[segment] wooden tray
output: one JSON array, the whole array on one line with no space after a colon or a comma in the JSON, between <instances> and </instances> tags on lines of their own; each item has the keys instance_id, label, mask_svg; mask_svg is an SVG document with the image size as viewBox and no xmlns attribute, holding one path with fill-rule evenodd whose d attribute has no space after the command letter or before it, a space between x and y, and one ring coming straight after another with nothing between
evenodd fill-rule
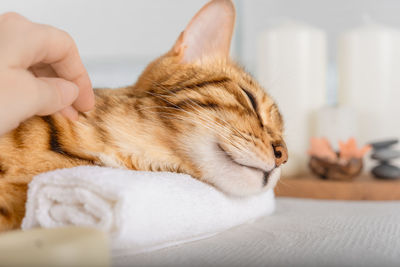
<instances>
[{"instance_id":1,"label":"wooden tray","mask_svg":"<svg viewBox=\"0 0 400 267\"><path fill-rule=\"evenodd\" d=\"M276 196L301 198L322 199L349 200L400 200L400 180L380 180L368 175L363 175L351 181L341 181L323 180L310 174L299 177L280 178L281 179L275 189Z\"/></svg>"}]
</instances>

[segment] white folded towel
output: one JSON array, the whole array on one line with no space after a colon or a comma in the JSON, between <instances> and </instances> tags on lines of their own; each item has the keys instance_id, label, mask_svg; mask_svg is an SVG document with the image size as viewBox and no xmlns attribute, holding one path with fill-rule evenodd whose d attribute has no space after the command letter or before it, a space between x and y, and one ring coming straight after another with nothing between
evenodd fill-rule
<instances>
[{"instance_id":1,"label":"white folded towel","mask_svg":"<svg viewBox=\"0 0 400 267\"><path fill-rule=\"evenodd\" d=\"M214 188L193 178L188 175L163 172L147 172L88 166L83 166L70 169L63 169L41 174L35 177L29 185L28 198L26 206L26 214L22 224L23 230L35 227L56 227L69 225L90 226L102 229L110 234L113 251L119 251L129 250L129 253L140 253L207 237L222 231L273 212L275 206L273 190L258 195L246 198L235 198L227 196Z\"/></svg>"}]
</instances>

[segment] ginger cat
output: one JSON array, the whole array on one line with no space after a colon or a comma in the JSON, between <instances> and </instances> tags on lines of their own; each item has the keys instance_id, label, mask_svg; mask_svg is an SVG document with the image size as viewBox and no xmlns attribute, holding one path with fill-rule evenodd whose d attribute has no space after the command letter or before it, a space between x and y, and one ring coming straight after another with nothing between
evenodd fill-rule
<instances>
[{"instance_id":1,"label":"ginger cat","mask_svg":"<svg viewBox=\"0 0 400 267\"><path fill-rule=\"evenodd\" d=\"M168 171L186 173L209 184L230 195L241 196L255 194L273 187L280 177L280 165L287 161L287 151L283 138L283 122L277 106L254 79L228 57L235 19L235 10L231 0L213 0L204 6L193 18L169 52L149 64L133 86L112 90L108 89L96 90L96 106L94 110L80 115L78 121L71 121L58 114L45 117L34 117L24 122L16 129L0 138L0 231L19 227L25 211L27 185L36 174L60 168L66 168L81 165L94 165L150 171Z\"/></svg>"}]
</instances>

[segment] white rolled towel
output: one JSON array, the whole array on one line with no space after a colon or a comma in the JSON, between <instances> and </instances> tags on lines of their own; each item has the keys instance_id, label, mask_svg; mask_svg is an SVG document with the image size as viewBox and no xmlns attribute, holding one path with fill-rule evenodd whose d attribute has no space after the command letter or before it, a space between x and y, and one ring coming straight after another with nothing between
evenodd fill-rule
<instances>
[{"instance_id":1,"label":"white rolled towel","mask_svg":"<svg viewBox=\"0 0 400 267\"><path fill-rule=\"evenodd\" d=\"M22 225L23 230L38 227L57 227L71 225L96 227L110 233L112 248L115 252L128 250L130 254L154 250L173 245L207 237L273 212L275 206L273 190L255 196L244 198L229 197L213 187L194 179L190 175L162 172L147 172L88 166L81 166L76 168L56 170L36 176L29 185L26 213Z\"/></svg>"}]
</instances>

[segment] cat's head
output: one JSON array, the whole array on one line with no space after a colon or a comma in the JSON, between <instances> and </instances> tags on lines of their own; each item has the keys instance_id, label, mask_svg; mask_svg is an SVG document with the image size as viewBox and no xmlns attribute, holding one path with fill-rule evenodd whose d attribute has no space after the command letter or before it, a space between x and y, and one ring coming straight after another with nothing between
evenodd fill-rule
<instances>
[{"instance_id":1,"label":"cat's head","mask_svg":"<svg viewBox=\"0 0 400 267\"><path fill-rule=\"evenodd\" d=\"M135 86L136 92L153 99L160 124L166 129L165 136L174 137L168 139L170 148L180 160L181 169L195 177L213 185L226 193L234 195L248 195L260 192L273 187L279 178L281 165L287 161L287 151L283 136L283 122L277 106L258 83L247 73L230 59L229 53L235 19L235 8L230 0L213 0L207 4L196 14L168 53L151 63L142 74Z\"/></svg>"}]
</instances>

